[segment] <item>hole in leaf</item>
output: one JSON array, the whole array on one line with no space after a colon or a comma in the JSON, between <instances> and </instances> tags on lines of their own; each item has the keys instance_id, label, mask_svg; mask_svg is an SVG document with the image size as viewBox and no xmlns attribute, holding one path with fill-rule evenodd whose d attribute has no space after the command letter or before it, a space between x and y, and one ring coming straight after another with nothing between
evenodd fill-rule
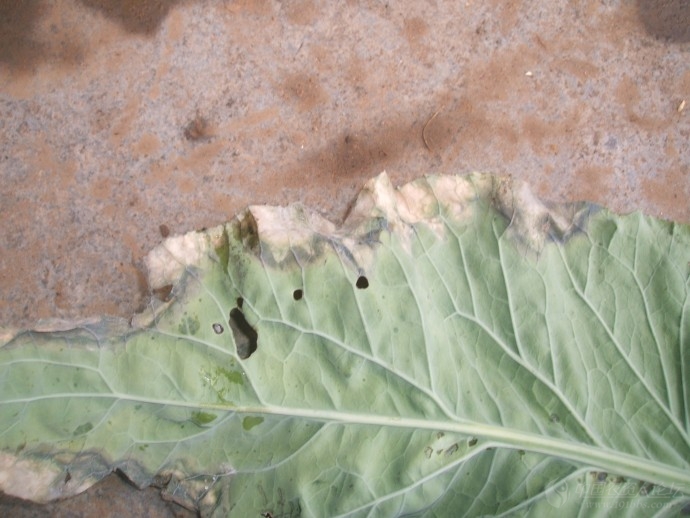
<instances>
[{"instance_id":1,"label":"hole in leaf","mask_svg":"<svg viewBox=\"0 0 690 518\"><path fill-rule=\"evenodd\" d=\"M471 447L476 445L478 441L478 439L476 438L472 438L468 441L468 445Z\"/></svg>"},{"instance_id":2,"label":"hole in leaf","mask_svg":"<svg viewBox=\"0 0 690 518\"><path fill-rule=\"evenodd\" d=\"M224 330L223 326L219 323L214 323L212 327L213 327L214 332L217 334L222 334Z\"/></svg>"},{"instance_id":3,"label":"hole in leaf","mask_svg":"<svg viewBox=\"0 0 690 518\"><path fill-rule=\"evenodd\" d=\"M359 289L364 289L368 288L369 284L368 279L364 276L359 276L356 282L356 287Z\"/></svg>"},{"instance_id":4,"label":"hole in leaf","mask_svg":"<svg viewBox=\"0 0 690 518\"><path fill-rule=\"evenodd\" d=\"M449 456L455 453L459 448L458 444L456 443L455 443L448 448L444 452L446 456Z\"/></svg>"},{"instance_id":5,"label":"hole in leaf","mask_svg":"<svg viewBox=\"0 0 690 518\"><path fill-rule=\"evenodd\" d=\"M233 308L230 313L230 317L229 324L232 330L234 339L236 344L237 352L238 356L242 359L247 359L257 350L258 344L258 335L256 331L247 321L242 311L238 308Z\"/></svg>"},{"instance_id":6,"label":"hole in leaf","mask_svg":"<svg viewBox=\"0 0 690 518\"><path fill-rule=\"evenodd\" d=\"M302 299L303 295L303 290L301 289L295 289L293 293L293 297L295 301Z\"/></svg>"}]
</instances>

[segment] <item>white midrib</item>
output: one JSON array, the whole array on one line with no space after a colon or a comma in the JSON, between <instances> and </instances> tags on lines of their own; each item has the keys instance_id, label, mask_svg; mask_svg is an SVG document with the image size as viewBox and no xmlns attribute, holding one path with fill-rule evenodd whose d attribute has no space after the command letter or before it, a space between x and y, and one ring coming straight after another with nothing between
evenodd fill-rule
<instances>
[{"instance_id":1,"label":"white midrib","mask_svg":"<svg viewBox=\"0 0 690 518\"><path fill-rule=\"evenodd\" d=\"M504 427L479 423L469 423L407 418L400 418L332 411L267 406L233 408L233 411L250 414L267 414L306 418L318 421L412 429L424 429L438 432L459 433L485 441L493 442L492 446L535 452L569 460L584 465L590 465L593 469L648 482L690 494L690 470L683 470L654 461L603 448L521 431Z\"/></svg>"},{"instance_id":2,"label":"white midrib","mask_svg":"<svg viewBox=\"0 0 690 518\"><path fill-rule=\"evenodd\" d=\"M212 410L252 415L270 415L305 418L326 423L340 423L346 425L365 425L463 434L491 444L490 446L535 452L568 460L583 466L591 466L591 469L639 480L690 494L690 470L684 470L655 461L603 448L499 426L481 423L444 421L414 418L385 416L329 410L267 405L237 406L140 397L124 394L71 394L46 395L1 401L5 404L34 402L38 400L83 397L113 399L194 409ZM477 448L486 446L477 443Z\"/></svg>"}]
</instances>

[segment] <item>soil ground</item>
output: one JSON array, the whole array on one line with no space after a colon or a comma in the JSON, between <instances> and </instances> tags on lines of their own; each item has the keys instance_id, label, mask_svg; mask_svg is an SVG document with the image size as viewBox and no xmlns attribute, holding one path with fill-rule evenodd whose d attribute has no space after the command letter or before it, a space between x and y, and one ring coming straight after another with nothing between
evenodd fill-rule
<instances>
[{"instance_id":1,"label":"soil ground","mask_svg":"<svg viewBox=\"0 0 690 518\"><path fill-rule=\"evenodd\" d=\"M149 296L141 259L166 235L223 223L247 205L302 202L338 222L365 180L385 169L397 185L424 174L464 174L475 170L510 175L530 181L541 197L557 201L590 200L619 212L637 211L690 223L690 3L685 0L556 0L540 2L492 0L318 2L314 0L123 0L0 0L0 326L29 327L47 317L78 318L104 314L128 317L144 305ZM185 516L186 510L161 500L153 489L136 491L113 475L80 497L42 507L1 498L1 516Z\"/></svg>"}]
</instances>

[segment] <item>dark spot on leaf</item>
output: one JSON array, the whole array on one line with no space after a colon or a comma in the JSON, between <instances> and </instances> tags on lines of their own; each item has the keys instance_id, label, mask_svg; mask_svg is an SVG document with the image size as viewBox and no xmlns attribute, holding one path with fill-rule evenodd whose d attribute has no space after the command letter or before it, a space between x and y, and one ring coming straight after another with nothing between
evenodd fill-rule
<instances>
[{"instance_id":1,"label":"dark spot on leaf","mask_svg":"<svg viewBox=\"0 0 690 518\"><path fill-rule=\"evenodd\" d=\"M600 482L604 482L607 480L608 474L605 472L599 472L597 476L597 481Z\"/></svg>"},{"instance_id":2,"label":"dark spot on leaf","mask_svg":"<svg viewBox=\"0 0 690 518\"><path fill-rule=\"evenodd\" d=\"M185 315L182 319L178 326L178 333L183 334L195 335L199 331L200 327L200 323L199 318L195 315L190 316L185 313Z\"/></svg>"},{"instance_id":3,"label":"dark spot on leaf","mask_svg":"<svg viewBox=\"0 0 690 518\"><path fill-rule=\"evenodd\" d=\"M160 233L163 238L167 238L170 234L170 230L168 226L164 224L159 225L159 229Z\"/></svg>"},{"instance_id":4,"label":"dark spot on leaf","mask_svg":"<svg viewBox=\"0 0 690 518\"><path fill-rule=\"evenodd\" d=\"M301 289L295 289L293 293L293 297L295 301L302 299L303 295L303 290Z\"/></svg>"},{"instance_id":5,"label":"dark spot on leaf","mask_svg":"<svg viewBox=\"0 0 690 518\"><path fill-rule=\"evenodd\" d=\"M359 276L356 282L356 287L359 289L364 289L368 288L369 284L368 279L364 276Z\"/></svg>"},{"instance_id":6,"label":"dark spot on leaf","mask_svg":"<svg viewBox=\"0 0 690 518\"><path fill-rule=\"evenodd\" d=\"M449 456L456 452L458 449L459 448L457 443L455 443L445 450L445 455L448 456Z\"/></svg>"},{"instance_id":7,"label":"dark spot on leaf","mask_svg":"<svg viewBox=\"0 0 690 518\"><path fill-rule=\"evenodd\" d=\"M478 439L476 438L472 438L468 441L468 445L471 447L476 445L478 441Z\"/></svg>"},{"instance_id":8,"label":"dark spot on leaf","mask_svg":"<svg viewBox=\"0 0 690 518\"><path fill-rule=\"evenodd\" d=\"M78 426L74 431L73 434L74 437L88 433L93 427L92 423L91 422L87 422Z\"/></svg>"},{"instance_id":9,"label":"dark spot on leaf","mask_svg":"<svg viewBox=\"0 0 690 518\"><path fill-rule=\"evenodd\" d=\"M214 323L212 327L213 327L214 332L217 334L222 334L224 330L223 326L219 323Z\"/></svg>"},{"instance_id":10,"label":"dark spot on leaf","mask_svg":"<svg viewBox=\"0 0 690 518\"><path fill-rule=\"evenodd\" d=\"M226 369L218 368L217 373L227 379L229 382L242 385L244 382L243 377L243 373L240 371L231 371Z\"/></svg>"},{"instance_id":11,"label":"dark spot on leaf","mask_svg":"<svg viewBox=\"0 0 690 518\"><path fill-rule=\"evenodd\" d=\"M646 496L650 494L651 494L654 489L654 484L647 482L641 482L640 490L639 491L640 495Z\"/></svg>"},{"instance_id":12,"label":"dark spot on leaf","mask_svg":"<svg viewBox=\"0 0 690 518\"><path fill-rule=\"evenodd\" d=\"M230 313L230 317L229 324L232 330L234 339L236 344L237 352L238 356L242 359L247 359L257 350L258 344L258 335L256 331L247 321L242 311L238 308L233 308Z\"/></svg>"},{"instance_id":13,"label":"dark spot on leaf","mask_svg":"<svg viewBox=\"0 0 690 518\"><path fill-rule=\"evenodd\" d=\"M238 297L236 301L237 308L242 309L243 305L243 299L242 297Z\"/></svg>"},{"instance_id":14,"label":"dark spot on leaf","mask_svg":"<svg viewBox=\"0 0 690 518\"><path fill-rule=\"evenodd\" d=\"M217 416L215 414L199 411L197 411L192 413L191 419L193 423L199 426L207 425L208 424L215 420Z\"/></svg>"},{"instance_id":15,"label":"dark spot on leaf","mask_svg":"<svg viewBox=\"0 0 690 518\"><path fill-rule=\"evenodd\" d=\"M259 416L248 416L244 418L242 424L244 430L247 431L251 430L254 427L260 424L264 421L264 418Z\"/></svg>"}]
</instances>

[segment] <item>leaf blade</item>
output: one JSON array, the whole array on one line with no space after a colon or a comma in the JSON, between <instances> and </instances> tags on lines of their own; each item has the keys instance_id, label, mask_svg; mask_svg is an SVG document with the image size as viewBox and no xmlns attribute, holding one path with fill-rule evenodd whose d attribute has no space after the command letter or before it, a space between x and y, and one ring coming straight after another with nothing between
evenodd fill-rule
<instances>
[{"instance_id":1,"label":"leaf blade","mask_svg":"<svg viewBox=\"0 0 690 518\"><path fill-rule=\"evenodd\" d=\"M149 484L157 474L172 477L167 490L172 497L210 513L344 515L436 513L462 508L470 514L528 512L544 504L577 514L587 502L622 498L614 482L591 481L587 471L605 472L673 488L662 500L669 506L685 505L690 489L687 361L688 277L689 228L635 215L616 217L604 211L569 212L576 228L569 228L564 213L536 202L522 189L480 175L466 179L428 178L394 191L384 176L368 184L342 231L298 207L282 209L253 208L229 225L173 240L153 255L162 266L161 282L175 281L174 302L152 310L146 326L136 329L106 321L63 332L19 334L0 349L0 474L23 462L47 479L39 498L51 498L79 490L112 468L124 469L137 484ZM244 324L256 332L251 355L241 353L231 312L241 310ZM604 482L609 495L589 495Z\"/></svg>"}]
</instances>

